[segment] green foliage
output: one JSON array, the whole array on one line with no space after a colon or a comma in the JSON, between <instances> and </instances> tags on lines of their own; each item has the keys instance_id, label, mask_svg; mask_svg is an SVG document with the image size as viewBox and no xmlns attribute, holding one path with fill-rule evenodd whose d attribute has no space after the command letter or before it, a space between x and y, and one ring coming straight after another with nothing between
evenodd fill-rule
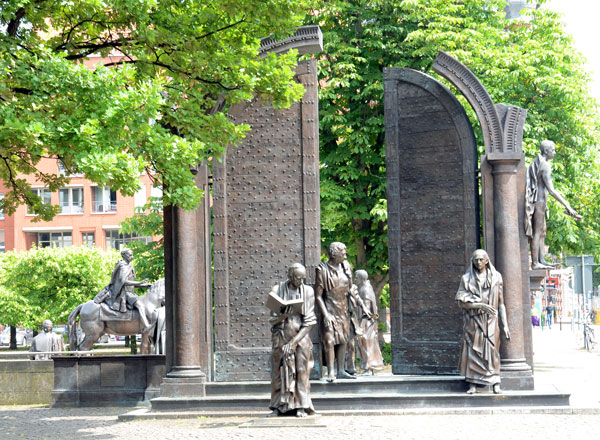
<instances>
[{"instance_id":1,"label":"green foliage","mask_svg":"<svg viewBox=\"0 0 600 440\"><path fill-rule=\"evenodd\" d=\"M382 344L381 349L383 360L385 365L389 365L392 363L391 344L392 343L388 342Z\"/></svg>"},{"instance_id":2,"label":"green foliage","mask_svg":"<svg viewBox=\"0 0 600 440\"><path fill-rule=\"evenodd\" d=\"M113 267L119 256L116 252L104 252L96 248L82 247L51 248L35 248L27 252L0 254L0 264L2 271L0 277L0 322L32 328L39 328L45 319L50 319L55 323L65 323L71 310L80 303L90 300L109 282Z\"/></svg>"},{"instance_id":3,"label":"green foliage","mask_svg":"<svg viewBox=\"0 0 600 440\"><path fill-rule=\"evenodd\" d=\"M135 233L142 236L150 236L161 237L149 243L145 243L140 241L133 241L127 244L134 254L134 265L137 279L147 279L152 282L164 277L164 253L162 201L160 198L152 198L150 202L143 207L138 209L138 213L122 222L121 225L121 232L126 233Z\"/></svg>"},{"instance_id":4,"label":"green foliage","mask_svg":"<svg viewBox=\"0 0 600 440\"><path fill-rule=\"evenodd\" d=\"M288 106L303 95L302 86L292 81L296 59L295 53L257 57L261 38L271 35L282 37L300 24L310 0L118 0L76 0L70 1L0 0L0 178L11 188L0 204L6 214L12 214L19 204L26 204L45 221L56 214L59 207L43 205L29 190L30 186L22 176L31 175L54 192L68 181L67 177L41 173L36 167L43 156L61 159L69 173L83 173L88 179L132 196L138 188L138 177L142 171L156 172L156 179L163 189L165 202L189 209L199 205L200 195L189 169L208 158L220 158L226 146L238 143L248 129L247 125L235 125L225 116L229 104L250 99L257 93L271 100L275 107ZM111 58L102 65L98 56Z\"/></svg>"},{"instance_id":5,"label":"green foliage","mask_svg":"<svg viewBox=\"0 0 600 440\"><path fill-rule=\"evenodd\" d=\"M507 21L503 12L505 2L498 0L323 0L318 14L308 19L322 26L325 48L319 62L320 92L320 131L322 237L325 244L334 241L345 241L356 268L365 268L370 274L376 294L381 292L387 280L388 263L385 197L386 191L382 69L387 66L406 67L427 73L452 86L433 72L431 66L440 49L457 58L473 71L497 103L506 103L526 108L528 115L524 131L524 149L529 161L536 155L539 143L548 137L557 143L557 155L553 161L555 186L585 218L580 223L563 214L563 208L551 200L547 242L552 253L568 252L600 254L600 219L600 157L598 150L598 114L595 101L590 97L588 75L583 68L583 59L576 51L557 14L542 8L531 12L527 22ZM463 97L455 91L470 115L482 153L483 144L479 122Z\"/></svg>"}]
</instances>

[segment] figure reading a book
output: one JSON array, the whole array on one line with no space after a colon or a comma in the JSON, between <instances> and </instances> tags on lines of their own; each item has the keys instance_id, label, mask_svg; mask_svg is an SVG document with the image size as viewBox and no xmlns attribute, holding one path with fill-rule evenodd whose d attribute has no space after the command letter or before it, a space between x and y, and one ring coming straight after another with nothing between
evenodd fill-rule
<instances>
[{"instance_id":1,"label":"figure reading a book","mask_svg":"<svg viewBox=\"0 0 600 440\"><path fill-rule=\"evenodd\" d=\"M358 342L358 349L361 362L361 367L366 375L373 375L375 370L380 370L384 368L383 360L379 344L378 335L378 310L376 297L372 286L368 278L368 273L364 270L356 270L355 275L356 285L358 289L358 294L367 310L359 309L361 331L357 338Z\"/></svg>"},{"instance_id":2,"label":"figure reading a book","mask_svg":"<svg viewBox=\"0 0 600 440\"><path fill-rule=\"evenodd\" d=\"M473 254L466 272L461 279L459 288L456 295L456 300L463 311L463 333L459 366L460 374L464 376L469 385L467 393L472 394L477 391L477 385L488 386L493 386L494 393L500 393L500 332L499 321L501 322L505 338L510 341L510 337L503 297L503 283L501 274L497 272L489 261L488 253L481 249L477 249Z\"/></svg>"},{"instance_id":3,"label":"figure reading a book","mask_svg":"<svg viewBox=\"0 0 600 440\"><path fill-rule=\"evenodd\" d=\"M350 319L349 308L350 296L363 310L367 310L360 298L351 288L352 284L352 269L346 259L346 246L339 242L332 242L329 248L328 254L329 260L325 262L321 262L316 269L315 296L323 317L322 328L322 335L328 371L327 381L332 382L337 378L348 378L352 379L357 378L344 370L347 346L350 340ZM333 371L337 370L337 374Z\"/></svg>"},{"instance_id":4,"label":"figure reading a book","mask_svg":"<svg viewBox=\"0 0 600 440\"><path fill-rule=\"evenodd\" d=\"M306 276L306 270L303 265L296 263L288 268L288 280L274 286L268 296L266 305L271 312L270 322L272 329L271 385L272 389L270 407L273 411L272 415L293 415L293 411L297 417L304 417L315 413L310 396L310 371L313 365L312 344L309 335L310 328L317 323L314 308L314 293L311 287L303 284L303 280Z\"/></svg>"},{"instance_id":5,"label":"figure reading a book","mask_svg":"<svg viewBox=\"0 0 600 440\"><path fill-rule=\"evenodd\" d=\"M545 269L554 267L545 262L544 256L545 252L546 220L545 218L549 194L565 206L567 213L578 220L582 218L569 204L559 192L554 188L551 176L551 161L555 155L555 143L549 140L544 140L540 145L540 153L528 168L527 175L526 202L525 233L529 237L532 259L532 269Z\"/></svg>"}]
</instances>

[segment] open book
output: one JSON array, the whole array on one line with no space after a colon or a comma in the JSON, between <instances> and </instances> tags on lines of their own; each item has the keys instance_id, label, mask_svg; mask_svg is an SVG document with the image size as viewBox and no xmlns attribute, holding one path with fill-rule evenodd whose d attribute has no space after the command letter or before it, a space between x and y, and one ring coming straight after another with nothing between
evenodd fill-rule
<instances>
[{"instance_id":1,"label":"open book","mask_svg":"<svg viewBox=\"0 0 600 440\"><path fill-rule=\"evenodd\" d=\"M275 313L281 313L283 308L289 306L293 306L293 312L300 314L302 310L303 300L302 298L295 299L286 301L277 295L276 291L271 291L268 295L266 305L268 309Z\"/></svg>"}]
</instances>

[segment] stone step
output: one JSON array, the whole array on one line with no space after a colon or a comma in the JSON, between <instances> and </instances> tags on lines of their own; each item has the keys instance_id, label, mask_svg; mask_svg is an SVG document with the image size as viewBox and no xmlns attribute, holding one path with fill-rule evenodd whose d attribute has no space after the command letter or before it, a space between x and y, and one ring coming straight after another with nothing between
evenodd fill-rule
<instances>
[{"instance_id":1,"label":"stone step","mask_svg":"<svg viewBox=\"0 0 600 440\"><path fill-rule=\"evenodd\" d=\"M483 393L468 396L465 392L457 393L414 393L374 392L369 394L363 393L310 393L316 411L343 410L360 410L365 411L387 409L430 408L451 408L502 407L515 407L540 406L549 407L569 405L569 393L522 391L520 392L507 392L503 394ZM188 397L170 398L162 397L151 400L151 412L196 411L253 411L268 408L270 398L269 394L249 394L241 396L227 395L196 397Z\"/></svg>"},{"instance_id":2,"label":"stone step","mask_svg":"<svg viewBox=\"0 0 600 440\"><path fill-rule=\"evenodd\" d=\"M340 393L363 394L392 392L393 393L435 392L439 393L450 392L462 392L467 390L463 376L405 376L378 375L361 377L354 379L341 379L331 383L321 380L311 380L311 396L319 393L336 394ZM211 382L206 384L206 396L244 395L270 394L271 388L270 381L254 381L252 382Z\"/></svg>"}]
</instances>

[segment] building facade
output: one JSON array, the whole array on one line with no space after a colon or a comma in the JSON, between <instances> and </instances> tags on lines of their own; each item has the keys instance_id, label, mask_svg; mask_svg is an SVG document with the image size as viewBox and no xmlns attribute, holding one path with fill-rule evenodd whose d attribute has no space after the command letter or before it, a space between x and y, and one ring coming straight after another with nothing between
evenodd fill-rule
<instances>
[{"instance_id":1,"label":"building facade","mask_svg":"<svg viewBox=\"0 0 600 440\"><path fill-rule=\"evenodd\" d=\"M0 252L28 250L34 246L40 247L53 246L61 247L68 246L95 246L105 250L113 248L119 249L128 242L134 240L150 241L152 237L141 237L134 234L121 234L120 223L136 213L136 209L145 205L150 197L162 197L162 190L153 187L151 178L144 173L140 178L140 190L132 197L123 196L107 187L99 186L80 175L73 175L68 185L52 193L31 176L24 176L30 184L33 192L42 197L44 203L59 205L62 210L50 221L36 221L36 216L28 211L27 206L19 206L14 214L9 216L0 213ZM41 161L38 166L39 170L45 173L64 173L64 169L58 160L48 158ZM9 190L0 180L0 198Z\"/></svg>"}]
</instances>

